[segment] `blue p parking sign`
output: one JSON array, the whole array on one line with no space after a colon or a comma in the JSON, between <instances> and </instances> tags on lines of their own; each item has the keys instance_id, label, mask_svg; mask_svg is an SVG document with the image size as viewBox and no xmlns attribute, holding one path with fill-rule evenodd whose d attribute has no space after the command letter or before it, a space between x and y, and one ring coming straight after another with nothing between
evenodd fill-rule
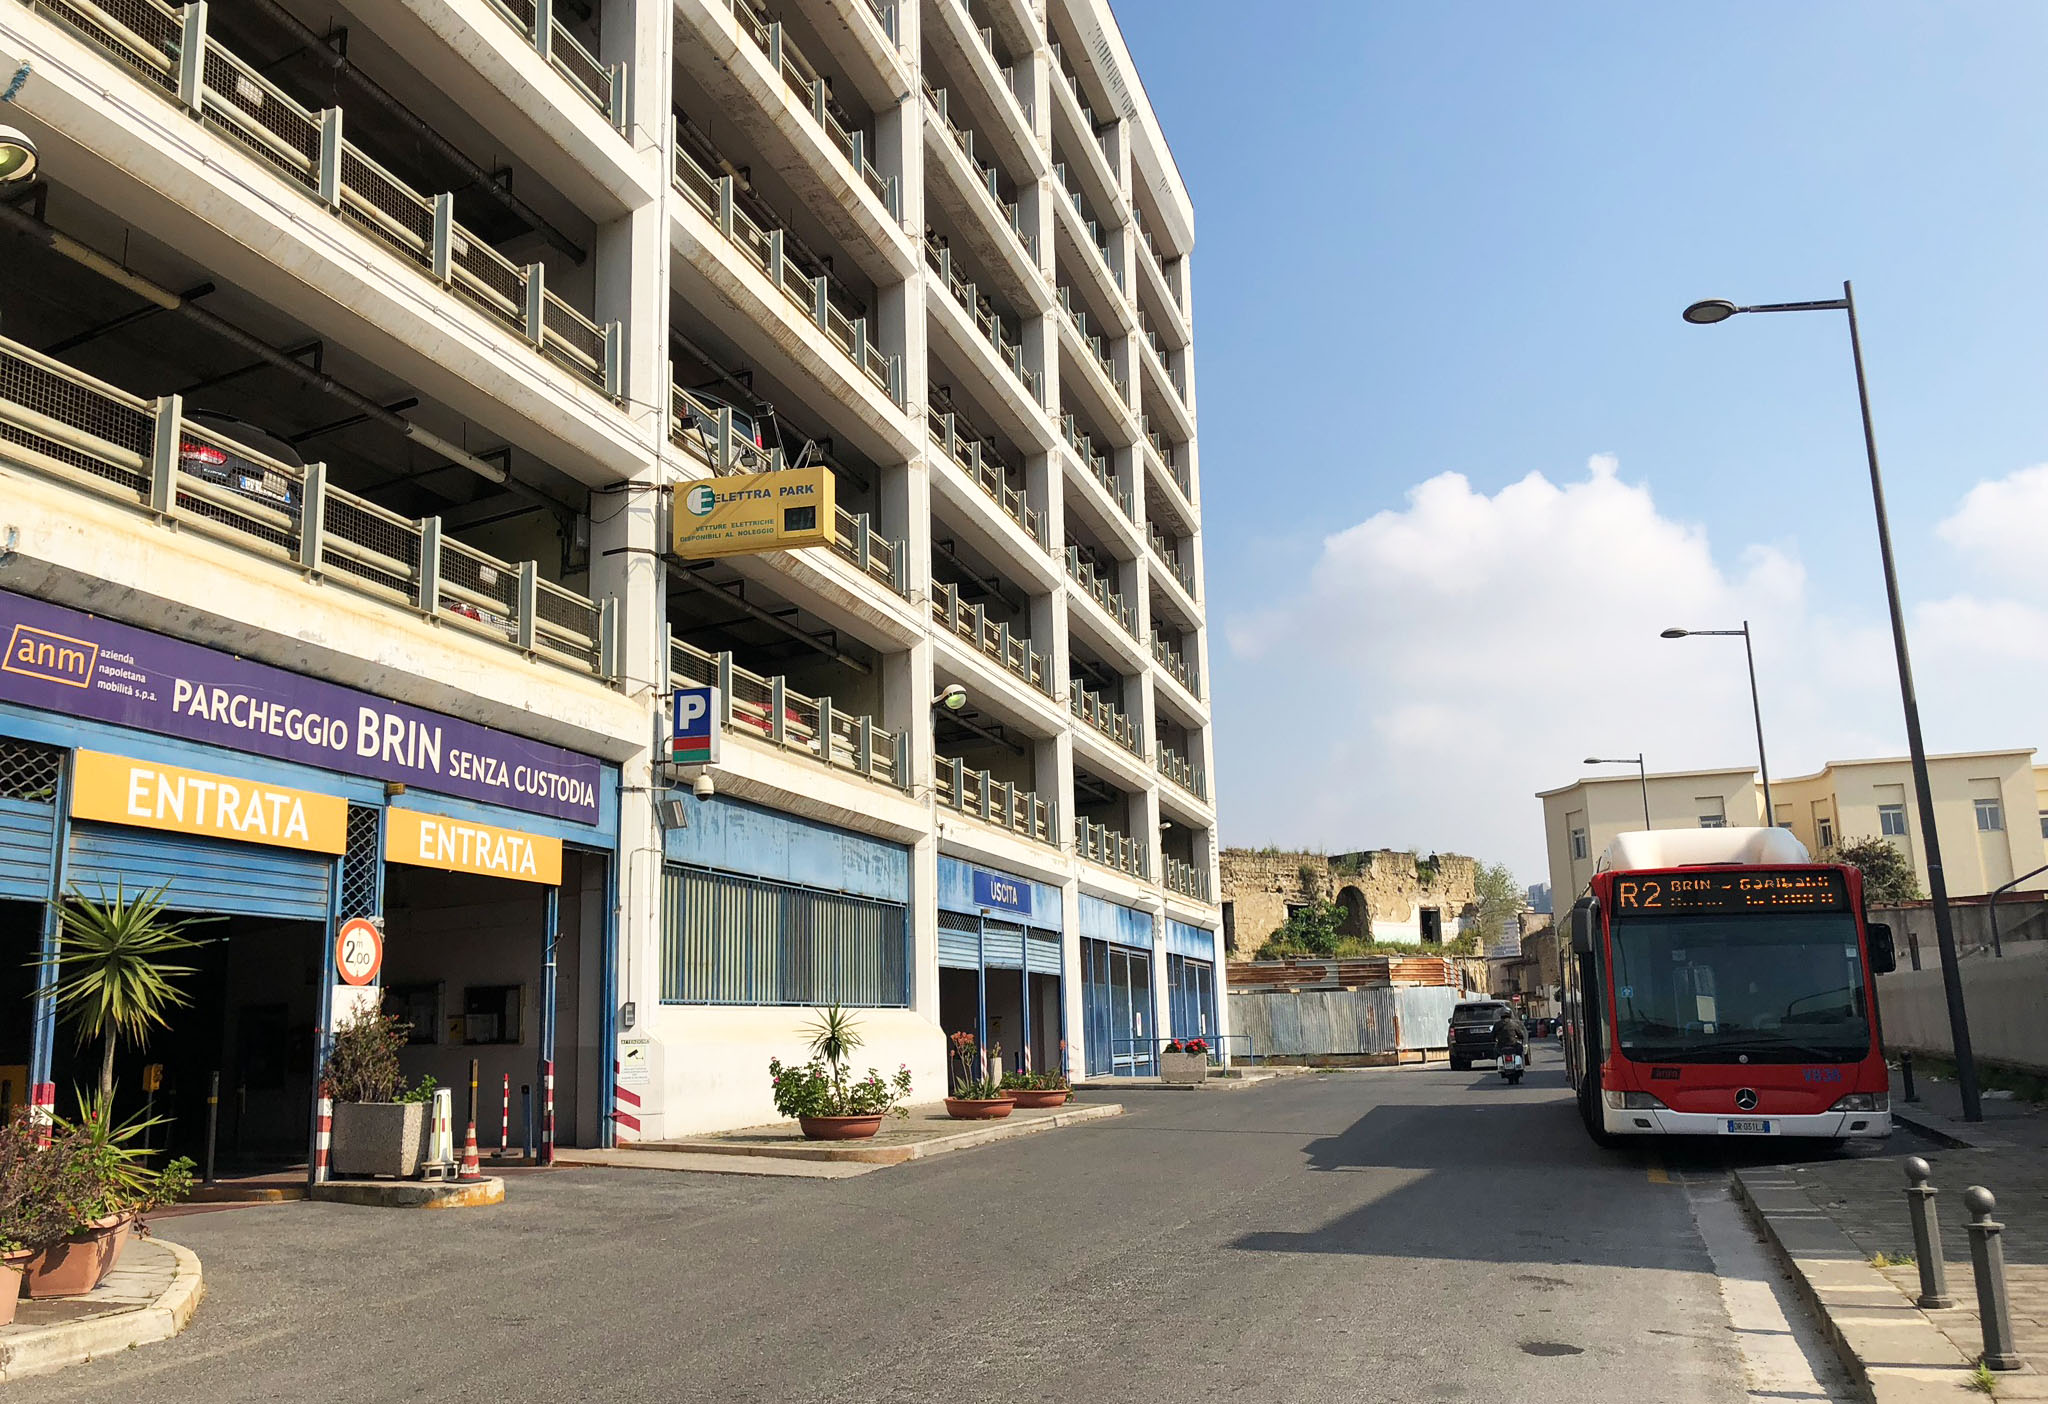
<instances>
[{"instance_id":1,"label":"blue p parking sign","mask_svg":"<svg viewBox=\"0 0 2048 1404\"><path fill-rule=\"evenodd\" d=\"M711 686L680 686L674 690L672 698L672 727L669 760L677 764L714 764L719 760L718 690Z\"/></svg>"}]
</instances>

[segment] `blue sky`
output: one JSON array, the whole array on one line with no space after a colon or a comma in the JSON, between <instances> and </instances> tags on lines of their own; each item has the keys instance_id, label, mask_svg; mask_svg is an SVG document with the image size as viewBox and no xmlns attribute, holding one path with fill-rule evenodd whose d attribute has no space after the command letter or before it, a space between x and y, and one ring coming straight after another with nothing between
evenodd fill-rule
<instances>
[{"instance_id":1,"label":"blue sky","mask_svg":"<svg viewBox=\"0 0 2048 1404\"><path fill-rule=\"evenodd\" d=\"M1854 277L1931 747L1947 750L2042 743L2048 643L2005 637L2048 627L2048 581L2012 516L2048 506L2048 475L2011 477L2048 459L2048 139L2040 86L2048 13L2041 3L1664 4L1115 0L1116 12L1197 206L1196 330L1218 781L1226 843L1443 847L1507 860L1531 882L1543 876L1537 788L1573 779L1585 753L1647 750L1653 770L1749 760L1739 650L1657 641L1654 624L1757 624L1775 771L1804 774L1831 757L1903 748L1845 331L1840 313L1754 317L1693 329L1677 313L1700 296L1753 302L1832 297ZM1498 497L1534 472L1563 493ZM1636 560L1612 561L1600 529L1630 537Z\"/></svg>"}]
</instances>

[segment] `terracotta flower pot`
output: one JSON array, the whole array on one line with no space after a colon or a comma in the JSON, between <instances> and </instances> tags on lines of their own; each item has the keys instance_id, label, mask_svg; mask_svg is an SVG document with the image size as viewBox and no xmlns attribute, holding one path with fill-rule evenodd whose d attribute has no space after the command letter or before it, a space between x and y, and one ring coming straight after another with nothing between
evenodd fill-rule
<instances>
[{"instance_id":1,"label":"terracotta flower pot","mask_svg":"<svg viewBox=\"0 0 2048 1404\"><path fill-rule=\"evenodd\" d=\"M35 1299L81 1295L95 1289L114 1267L133 1229L133 1215L118 1215L103 1219L56 1245L29 1258L24 1276L27 1297Z\"/></svg>"},{"instance_id":2,"label":"terracotta flower pot","mask_svg":"<svg viewBox=\"0 0 2048 1404\"><path fill-rule=\"evenodd\" d=\"M13 1322L21 1294L26 1263L33 1255L24 1249L0 1255L0 1327Z\"/></svg>"},{"instance_id":3,"label":"terracotta flower pot","mask_svg":"<svg viewBox=\"0 0 2048 1404\"><path fill-rule=\"evenodd\" d=\"M1006 1095L995 1099L967 1099L947 1097L945 1103L948 1114L952 1119L973 1120L998 1119L1008 1116L1017 1103L1014 1097Z\"/></svg>"},{"instance_id":4,"label":"terracotta flower pot","mask_svg":"<svg viewBox=\"0 0 2048 1404\"><path fill-rule=\"evenodd\" d=\"M873 1114L838 1116L804 1116L798 1118L805 1139L824 1141L862 1139L875 1136L883 1119L883 1114Z\"/></svg>"},{"instance_id":5,"label":"terracotta flower pot","mask_svg":"<svg viewBox=\"0 0 2048 1404\"><path fill-rule=\"evenodd\" d=\"M1042 1109L1055 1108L1064 1104L1071 1097L1071 1089L1066 1088L1050 1089L1026 1089L1018 1088L1009 1094L1014 1100L1017 1107L1024 1109Z\"/></svg>"}]
</instances>

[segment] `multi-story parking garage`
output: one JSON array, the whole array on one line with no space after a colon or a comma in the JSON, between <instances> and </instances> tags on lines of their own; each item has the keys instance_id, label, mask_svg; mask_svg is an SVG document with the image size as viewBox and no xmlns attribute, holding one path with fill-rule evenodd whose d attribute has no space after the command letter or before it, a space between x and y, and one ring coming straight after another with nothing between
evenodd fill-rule
<instances>
[{"instance_id":1,"label":"multi-story parking garage","mask_svg":"<svg viewBox=\"0 0 2048 1404\"><path fill-rule=\"evenodd\" d=\"M0 194L0 945L0 969L48 949L68 895L163 885L175 911L217 918L188 1013L151 1057L180 1116L216 1071L242 1149L302 1154L340 921L383 919L385 1001L414 1022L411 1071L555 1087L557 1134L583 1143L660 1137L769 1117L766 1059L796 1053L812 1005L861 1006L867 1059L943 1091L945 1034L961 1030L1076 1075L1147 1071L1164 1039L1223 1032L1191 326L1192 207L1104 0L672 0L358 0L318 7L296 0L0 0L0 118L37 145L35 173ZM789 464L829 467L837 497L832 545L706 562L666 552L670 485ZM69 1086L78 1054L20 981L0 982L0 1085ZM672 687L719 688L717 761L680 770L663 759Z\"/></svg>"}]
</instances>

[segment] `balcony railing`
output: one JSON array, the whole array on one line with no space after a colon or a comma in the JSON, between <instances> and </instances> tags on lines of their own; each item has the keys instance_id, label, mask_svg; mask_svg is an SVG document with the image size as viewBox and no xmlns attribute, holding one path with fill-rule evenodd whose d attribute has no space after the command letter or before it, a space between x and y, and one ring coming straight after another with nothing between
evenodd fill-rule
<instances>
[{"instance_id":1,"label":"balcony railing","mask_svg":"<svg viewBox=\"0 0 2048 1404\"><path fill-rule=\"evenodd\" d=\"M1168 478L1179 488L1183 498L1192 506L1193 498L1191 479L1174 448L1160 432L1151 430L1141 415L1141 425L1145 425L1143 441Z\"/></svg>"},{"instance_id":2,"label":"balcony railing","mask_svg":"<svg viewBox=\"0 0 2048 1404\"><path fill-rule=\"evenodd\" d=\"M1002 81L1000 85L1018 114L1025 129L1029 131L1034 124L1030 106L1016 93L1014 68L1002 64L996 52L993 27L979 26L966 0L957 0L958 7Z\"/></svg>"},{"instance_id":3,"label":"balcony railing","mask_svg":"<svg viewBox=\"0 0 2048 1404\"><path fill-rule=\"evenodd\" d=\"M955 636L970 642L980 651L1048 696L1052 694L1047 658L1033 650L1029 639L1016 635L1008 624L991 621L980 605L962 603L956 589L949 584L934 581L931 588L931 611L934 620Z\"/></svg>"},{"instance_id":4,"label":"balcony railing","mask_svg":"<svg viewBox=\"0 0 2048 1404\"><path fill-rule=\"evenodd\" d=\"M1070 544L1064 552L1068 573L1132 638L1138 638L1136 612L1133 605L1113 589L1092 563L1082 558L1077 547Z\"/></svg>"},{"instance_id":5,"label":"balcony railing","mask_svg":"<svg viewBox=\"0 0 2048 1404\"><path fill-rule=\"evenodd\" d=\"M1205 776L1200 768L1171 747L1162 742L1156 748L1156 767L1161 775L1189 793L1205 801L1208 797Z\"/></svg>"},{"instance_id":6,"label":"balcony railing","mask_svg":"<svg viewBox=\"0 0 2048 1404\"><path fill-rule=\"evenodd\" d=\"M1044 404L1044 377L1025 364L1021 343L1005 339L1002 317L992 309L983 311L978 283L963 277L950 249L940 249L926 243L926 258L942 285L965 311L1001 361L1037 404Z\"/></svg>"},{"instance_id":7,"label":"balcony railing","mask_svg":"<svg viewBox=\"0 0 2048 1404\"><path fill-rule=\"evenodd\" d=\"M1169 275L1165 261L1160 257L1155 240L1150 231L1144 228L1142 217L1138 215L1134 206L1134 219L1140 235L1140 246L1147 260L1153 268L1166 288L1176 307L1184 313L1185 307L1180 288L1174 279Z\"/></svg>"},{"instance_id":8,"label":"balcony railing","mask_svg":"<svg viewBox=\"0 0 2048 1404\"><path fill-rule=\"evenodd\" d=\"M1089 331L1086 311L1076 308L1071 287L1061 287L1059 291L1060 305L1070 325L1082 342L1087 345L1106 378L1115 389L1114 401L1121 406L1129 400L1126 381L1118 374L1106 339Z\"/></svg>"},{"instance_id":9,"label":"balcony railing","mask_svg":"<svg viewBox=\"0 0 2048 1404\"><path fill-rule=\"evenodd\" d=\"M1097 693L1087 688L1077 679L1070 683L1070 706L1074 715L1133 754L1140 754L1135 730L1128 716Z\"/></svg>"},{"instance_id":10,"label":"balcony railing","mask_svg":"<svg viewBox=\"0 0 2048 1404\"><path fill-rule=\"evenodd\" d=\"M886 355L871 341L866 317L849 317L834 303L828 274L805 275L786 254L784 230L763 227L737 205L734 178L710 173L679 140L675 146L674 185L773 283L799 314L814 324L878 388L900 406L902 402L901 356Z\"/></svg>"},{"instance_id":11,"label":"balcony railing","mask_svg":"<svg viewBox=\"0 0 2048 1404\"><path fill-rule=\"evenodd\" d=\"M1148 854L1144 844L1106 826L1092 823L1084 818L1076 818L1076 854L1086 859L1138 878L1149 878Z\"/></svg>"},{"instance_id":12,"label":"balcony railing","mask_svg":"<svg viewBox=\"0 0 2048 1404\"><path fill-rule=\"evenodd\" d=\"M628 130L630 119L626 104L628 66L622 62L605 67L553 16L553 0L490 0L491 5L531 43L541 58L556 70L622 134Z\"/></svg>"},{"instance_id":13,"label":"balcony railing","mask_svg":"<svg viewBox=\"0 0 2048 1404\"><path fill-rule=\"evenodd\" d=\"M1192 696L1200 698L1199 676L1194 664L1182 653L1173 648L1162 634L1155 632L1150 643L1154 657Z\"/></svg>"},{"instance_id":14,"label":"balcony railing","mask_svg":"<svg viewBox=\"0 0 2048 1404\"><path fill-rule=\"evenodd\" d=\"M1087 101L1078 77L1067 66L1062 45L1055 43L1050 46L1059 76L1072 95L1079 110L1084 131L1094 143L1114 176L1116 164L1114 152L1091 105Z\"/></svg>"},{"instance_id":15,"label":"balcony railing","mask_svg":"<svg viewBox=\"0 0 2048 1404\"><path fill-rule=\"evenodd\" d=\"M1090 241L1114 284L1120 289L1124 287L1121 269L1111 256L1105 231L1099 221L1088 212L1083 195L1076 185L1069 183L1067 169L1063 162L1053 164L1054 177L1067 197L1076 215L1088 233Z\"/></svg>"},{"instance_id":16,"label":"balcony railing","mask_svg":"<svg viewBox=\"0 0 2048 1404\"><path fill-rule=\"evenodd\" d=\"M1127 517L1134 516L1133 495L1130 485L1112 470L1109 457L1096 451L1091 435L1080 429L1074 414L1062 414L1061 425L1063 436L1092 474L1105 489Z\"/></svg>"},{"instance_id":17,"label":"balcony railing","mask_svg":"<svg viewBox=\"0 0 2048 1404\"><path fill-rule=\"evenodd\" d=\"M444 535L439 517L411 520L327 484L325 465L298 466L269 458L184 419L178 395L148 401L0 337L0 454L83 491L146 509L156 516L402 608L412 610L574 670L609 680L617 676L615 602L598 603L540 578L535 562L505 562Z\"/></svg>"},{"instance_id":18,"label":"balcony railing","mask_svg":"<svg viewBox=\"0 0 2048 1404\"><path fill-rule=\"evenodd\" d=\"M344 110L308 111L206 33L207 6L193 4L176 11L157 0L107 0L111 11L90 0L36 0L36 6L100 49L158 93L239 145L308 198L385 245L420 272L488 315L543 356L615 399L622 394L622 329L617 322L600 327L546 289L542 265L516 266L453 218L453 194L421 195L343 138Z\"/></svg>"},{"instance_id":19,"label":"balcony railing","mask_svg":"<svg viewBox=\"0 0 2048 1404\"><path fill-rule=\"evenodd\" d=\"M1192 568L1183 558L1178 546L1163 534L1149 519L1147 524L1150 547L1155 556L1167 566L1172 575L1181 585L1191 600L1195 597L1195 586Z\"/></svg>"},{"instance_id":20,"label":"balcony railing","mask_svg":"<svg viewBox=\"0 0 2048 1404\"><path fill-rule=\"evenodd\" d=\"M830 112L829 85L789 38L782 22L761 20L748 0L724 0L740 30L750 38L796 99L796 105L807 111L829 140L844 156L878 203L895 219L900 219L900 188L895 178L883 176L867 157L874 141L863 131L850 131ZM878 16L893 37L891 22L876 6Z\"/></svg>"},{"instance_id":21,"label":"balcony railing","mask_svg":"<svg viewBox=\"0 0 2048 1404\"><path fill-rule=\"evenodd\" d=\"M992 778L988 773L966 767L958 758L936 757L935 792L939 804L1055 848L1059 843L1057 801L1039 797L1036 793Z\"/></svg>"},{"instance_id":22,"label":"balcony railing","mask_svg":"<svg viewBox=\"0 0 2048 1404\"><path fill-rule=\"evenodd\" d=\"M672 637L670 641L670 672L672 683L718 687L721 725L780 747L805 753L832 766L899 789L908 789L908 737L875 726L870 717L836 710L830 697L809 697L788 687L783 676L765 677L735 665L731 652L711 653Z\"/></svg>"},{"instance_id":23,"label":"balcony railing","mask_svg":"<svg viewBox=\"0 0 2048 1404\"><path fill-rule=\"evenodd\" d=\"M1015 522L1042 547L1049 544L1043 515L1029 506L1023 493L1009 486L1005 466L976 439L965 439L959 434L955 415L928 408L928 426L931 440L943 450L947 458L960 468Z\"/></svg>"},{"instance_id":24,"label":"balcony railing","mask_svg":"<svg viewBox=\"0 0 2048 1404\"><path fill-rule=\"evenodd\" d=\"M997 171L993 165L984 165L975 154L975 132L971 129L954 124L949 116L948 90L934 87L927 79L923 84L923 93L934 110L940 125L964 156L993 201L1004 210L1009 227L1035 266L1038 258L1038 243L1035 233L1024 228L1019 204L1003 200L999 188Z\"/></svg>"},{"instance_id":25,"label":"balcony railing","mask_svg":"<svg viewBox=\"0 0 2048 1404\"><path fill-rule=\"evenodd\" d=\"M1171 891L1205 902L1211 901L1209 874L1206 866L1192 864L1168 855L1165 859L1166 885Z\"/></svg>"},{"instance_id":26,"label":"balcony railing","mask_svg":"<svg viewBox=\"0 0 2048 1404\"><path fill-rule=\"evenodd\" d=\"M873 530L870 514L852 512L836 507L834 550L870 577L887 586L900 596L909 597L902 543L889 540Z\"/></svg>"}]
</instances>

